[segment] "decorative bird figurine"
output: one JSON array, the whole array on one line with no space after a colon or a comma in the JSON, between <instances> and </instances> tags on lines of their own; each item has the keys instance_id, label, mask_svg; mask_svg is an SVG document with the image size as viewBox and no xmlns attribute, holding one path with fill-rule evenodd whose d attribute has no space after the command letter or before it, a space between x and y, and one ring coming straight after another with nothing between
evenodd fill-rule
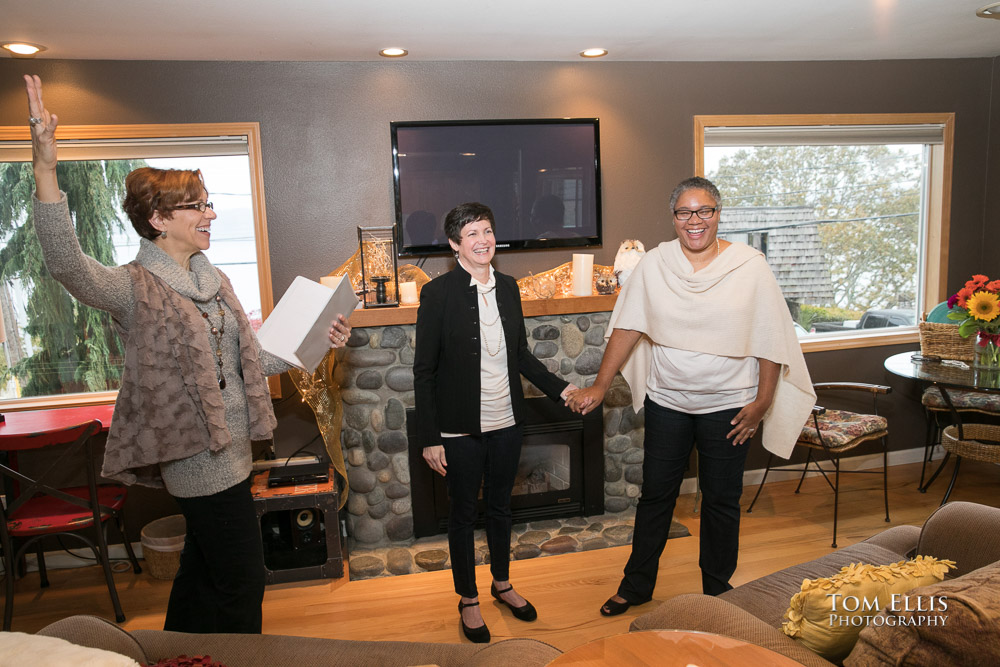
<instances>
[{"instance_id":1,"label":"decorative bird figurine","mask_svg":"<svg viewBox=\"0 0 1000 667\"><path fill-rule=\"evenodd\" d=\"M614 262L614 272L617 277L619 286L624 286L625 282L645 253L644 245L641 241L634 239L627 239L621 243L616 255Z\"/></svg>"}]
</instances>

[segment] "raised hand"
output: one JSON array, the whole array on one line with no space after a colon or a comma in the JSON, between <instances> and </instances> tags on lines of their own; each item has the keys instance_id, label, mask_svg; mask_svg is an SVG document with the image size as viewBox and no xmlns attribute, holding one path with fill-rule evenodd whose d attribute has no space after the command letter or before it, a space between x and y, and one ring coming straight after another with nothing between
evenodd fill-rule
<instances>
[{"instance_id":1,"label":"raised hand","mask_svg":"<svg viewBox=\"0 0 1000 667\"><path fill-rule=\"evenodd\" d=\"M38 75L24 75L28 100L29 122L31 126L33 163L36 185L36 195L41 202L55 202L61 198L55 171L58 160L55 133L58 122L57 116L51 113L45 108L42 97L42 83Z\"/></svg>"}]
</instances>

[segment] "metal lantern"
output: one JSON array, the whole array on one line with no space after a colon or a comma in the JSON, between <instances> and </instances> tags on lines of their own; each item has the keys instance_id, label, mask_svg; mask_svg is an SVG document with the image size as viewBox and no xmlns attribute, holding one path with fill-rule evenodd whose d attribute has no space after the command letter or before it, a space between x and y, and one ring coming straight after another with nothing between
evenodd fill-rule
<instances>
[{"instance_id":1,"label":"metal lantern","mask_svg":"<svg viewBox=\"0 0 1000 667\"><path fill-rule=\"evenodd\" d=\"M360 252L363 304L365 308L395 307L399 305L396 240L395 242L395 226L365 227L358 226L358 239Z\"/></svg>"}]
</instances>

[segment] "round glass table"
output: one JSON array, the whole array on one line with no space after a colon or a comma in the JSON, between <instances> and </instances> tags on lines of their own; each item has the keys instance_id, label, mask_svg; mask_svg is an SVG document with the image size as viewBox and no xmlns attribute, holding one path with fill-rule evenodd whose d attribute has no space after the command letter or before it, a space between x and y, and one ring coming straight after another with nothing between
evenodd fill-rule
<instances>
[{"instance_id":1,"label":"round glass table","mask_svg":"<svg viewBox=\"0 0 1000 667\"><path fill-rule=\"evenodd\" d=\"M960 443L973 443L987 447L992 453L1000 443L983 439L979 425L970 425L966 430L959 411L954 404L952 395L949 391L1000 393L1000 370L980 368L968 363L925 356L915 352L904 352L888 357L883 364L887 371L899 377L915 380L925 386L934 386L940 391L941 397L951 416L952 426L947 427L945 435ZM943 470L951 455L951 449L946 446L946 455L927 482L923 483L923 471L921 477L920 492L925 492ZM961 460L960 455L956 463L951 482L942 501L946 502L954 486ZM925 450L924 465L929 464L932 444L929 439ZM967 439L966 434L967 430L974 433ZM955 433L950 436L948 432L953 429ZM996 427L988 427L991 432Z\"/></svg>"},{"instance_id":2,"label":"round glass table","mask_svg":"<svg viewBox=\"0 0 1000 667\"><path fill-rule=\"evenodd\" d=\"M992 369L982 369L966 363L950 360L942 360L935 357L928 358L913 352L904 352L888 357L883 364L889 372L900 377L913 379L944 388L946 393L947 388L969 389L989 392L1000 391L1000 371Z\"/></svg>"}]
</instances>

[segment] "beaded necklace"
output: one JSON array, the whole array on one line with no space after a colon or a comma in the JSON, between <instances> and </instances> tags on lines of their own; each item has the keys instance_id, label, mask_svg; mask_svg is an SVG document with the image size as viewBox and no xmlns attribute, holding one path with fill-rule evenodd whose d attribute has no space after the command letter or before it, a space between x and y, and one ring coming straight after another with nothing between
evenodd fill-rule
<instances>
[{"instance_id":1,"label":"beaded necklace","mask_svg":"<svg viewBox=\"0 0 1000 667\"><path fill-rule=\"evenodd\" d=\"M492 357L496 357L502 349L504 338L503 328L501 327L497 343L496 350L492 350L487 336L486 328L495 326L500 318L499 310L495 319L491 322L483 322L482 316L480 320L480 327L484 345L487 353ZM493 286L486 288L477 285L477 292L482 295L484 306L488 307L487 294L495 290L496 285L495 282Z\"/></svg>"},{"instance_id":2,"label":"beaded necklace","mask_svg":"<svg viewBox=\"0 0 1000 667\"><path fill-rule=\"evenodd\" d=\"M217 292L215 299L218 310L217 312L220 318L220 323L219 327L211 326L210 331L216 342L216 360L218 365L217 372L217 378L220 389L226 389L226 381L223 375L222 340L225 330L224 326L225 322L225 311L222 305L222 300L221 295ZM202 316L207 320L209 317L208 313L203 311Z\"/></svg>"}]
</instances>

